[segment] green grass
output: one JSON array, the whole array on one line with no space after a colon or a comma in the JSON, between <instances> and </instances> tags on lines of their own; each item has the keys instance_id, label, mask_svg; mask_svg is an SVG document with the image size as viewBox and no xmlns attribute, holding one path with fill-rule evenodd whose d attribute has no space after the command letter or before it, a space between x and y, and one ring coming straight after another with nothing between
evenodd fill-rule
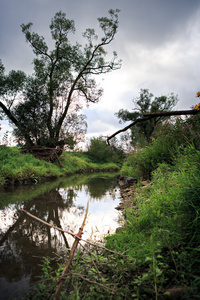
<instances>
[{"instance_id":1,"label":"green grass","mask_svg":"<svg viewBox=\"0 0 200 300\"><path fill-rule=\"evenodd\" d=\"M130 293L137 295L136 299L143 299L144 295L148 295L147 289L156 298L158 295L163 293L165 287L170 286L179 286L191 288L197 288L200 284L200 274L198 266L200 262L199 254L200 236L199 230L200 224L200 152L192 146L188 146L184 152L184 156L181 152L174 161L173 166L165 163L159 165L152 175L152 184L144 188L139 187L135 190L132 207L126 210L126 227L121 230L114 235L107 238L107 247L120 252L126 252L135 263L135 271L132 279L135 283L134 287L128 282Z\"/></svg>"},{"instance_id":2,"label":"green grass","mask_svg":"<svg viewBox=\"0 0 200 300\"><path fill-rule=\"evenodd\" d=\"M177 154L172 163L161 163L153 173L151 184L141 188L140 182L133 190L132 199L132 205L125 210L125 225L113 235L106 236L106 248L124 255L113 254L103 250L90 247L89 252L85 249L74 258L71 271L76 275L72 275L66 280L63 295L64 299L165 299L164 295L169 299L173 299L173 293L177 293L179 287L184 288L183 295L179 292L178 299L199 299L200 273L199 269L200 259L200 230L200 151L189 145ZM61 275L65 263L61 263L62 258L59 258L59 267L56 271L47 267L47 260L44 261L43 268L46 272L40 276L45 280L39 287L38 294L48 295L52 288L51 282L56 279L54 274ZM45 284L47 278L51 284Z\"/></svg>"},{"instance_id":3,"label":"green grass","mask_svg":"<svg viewBox=\"0 0 200 300\"><path fill-rule=\"evenodd\" d=\"M36 158L32 155L27 153L25 154L20 153L20 149L13 147L0 146L0 185L15 183L38 182L42 180L47 180L51 178L55 178L79 172L88 172L95 171L97 172L105 170L119 170L119 165L112 163L108 163L100 164L91 162L85 153L64 152L60 158L63 168L61 168L58 162L53 163L42 161Z\"/></svg>"},{"instance_id":4,"label":"green grass","mask_svg":"<svg viewBox=\"0 0 200 300\"><path fill-rule=\"evenodd\" d=\"M131 197L131 205L124 210L125 224L113 235L107 236L105 240L106 247L124 255L112 254L101 249L91 248L76 256L71 271L77 275L70 274L70 278L66 280L63 292L63 299L166 299L173 299L174 293L178 299L200 299L200 272L199 268L200 262L200 156L199 130L200 116L195 118L190 118L185 121L179 120L172 127L170 123L164 123L155 136L150 146L145 148L136 154L131 154L124 164L121 171L123 175L133 176L139 179L138 185L134 187ZM65 153L61 159L65 167L62 171L72 170L76 172L78 166L79 170L87 170L99 168L99 164L93 164L85 154ZM46 271L42 278L55 280L53 273L58 273L58 271L50 270L46 261L44 265ZM43 282L38 291L42 296L47 295L52 288L51 281L49 285ZM149 185L142 187L140 180L149 179ZM59 263L59 272L63 269L64 264ZM108 164L103 166L108 168L112 165ZM184 288L182 294L179 288Z\"/></svg>"},{"instance_id":5,"label":"green grass","mask_svg":"<svg viewBox=\"0 0 200 300\"><path fill-rule=\"evenodd\" d=\"M133 153L129 155L126 161L123 165L121 171L120 171L122 175L131 176L135 177L139 179L151 179L151 175L154 170L158 167L160 163L172 164L174 158L180 151L184 151L185 147L189 144L194 145L197 150L200 150L200 135L199 131L200 125L200 114L184 119L177 118L174 122L167 121L162 124L157 128L156 128L152 137L152 141L149 146L141 150L137 153Z\"/></svg>"},{"instance_id":6,"label":"green grass","mask_svg":"<svg viewBox=\"0 0 200 300\"><path fill-rule=\"evenodd\" d=\"M60 174L58 167L54 165L47 162L41 161L36 158L30 154L21 154L19 148L0 146L0 164L1 184L12 182L23 182L26 180L36 181L39 180L43 177L49 178L59 176Z\"/></svg>"}]
</instances>

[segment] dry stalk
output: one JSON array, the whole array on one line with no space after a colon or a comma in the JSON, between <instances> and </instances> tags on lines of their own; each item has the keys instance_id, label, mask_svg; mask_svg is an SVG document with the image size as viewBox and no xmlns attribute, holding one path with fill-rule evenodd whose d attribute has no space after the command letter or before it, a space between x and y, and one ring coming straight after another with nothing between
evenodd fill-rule
<instances>
[{"instance_id":1,"label":"dry stalk","mask_svg":"<svg viewBox=\"0 0 200 300\"><path fill-rule=\"evenodd\" d=\"M104 288L109 289L109 288L100 283L93 281L89 280L83 276L79 274L69 272L69 268L74 255L74 253L77 247L80 240L85 242L91 245L105 250L118 255L125 256L126 251L123 253L119 253L115 251L108 249L102 245L98 245L82 239L83 229L84 228L88 212L89 205L89 201L88 200L86 211L83 222L80 228L78 234L75 234L69 231L65 230L62 229L54 225L52 225L31 214L25 210L21 209L22 212L42 223L50 227L58 230L65 233L69 234L75 238L74 242L70 251L68 260L66 264L59 282L58 281L58 286L53 298L53 300L58 300L60 297L61 290L66 276L71 275L69 274L73 275L78 276L84 280L87 280L88 282L96 284ZM93 259L92 259L95 267L101 278L101 276ZM113 293L115 291L111 290L109 290Z\"/></svg>"},{"instance_id":2,"label":"dry stalk","mask_svg":"<svg viewBox=\"0 0 200 300\"><path fill-rule=\"evenodd\" d=\"M97 247L109 252L125 257L123 256L129 256L125 254L126 250L124 253L121 253L108 249L105 247L101 245L95 244L89 241L85 240L81 238L77 235L71 232L58 227L54 225L52 225L33 215L26 211L27 210L22 209L20 210L29 216L46 225L57 230L68 234L86 243L95 247Z\"/></svg>"},{"instance_id":3,"label":"dry stalk","mask_svg":"<svg viewBox=\"0 0 200 300\"><path fill-rule=\"evenodd\" d=\"M115 292L115 290L114 290L109 287L105 285L89 279L82 275L77 273L70 272L69 275L73 275L79 277L84 280L90 283L95 284L105 289L105 290L109 290L113 295Z\"/></svg>"},{"instance_id":4,"label":"dry stalk","mask_svg":"<svg viewBox=\"0 0 200 300\"><path fill-rule=\"evenodd\" d=\"M75 239L70 252L68 260L63 271L62 277L59 282L58 285L57 289L54 295L53 300L59 300L62 287L65 279L63 277L64 275L65 277L68 272L69 268L71 264L72 258L73 260L74 253L78 245L80 239L78 238L81 238L83 233L83 229L85 225L86 220L88 212L89 205L89 201L88 200L84 219L82 224L77 235L75 235Z\"/></svg>"}]
</instances>

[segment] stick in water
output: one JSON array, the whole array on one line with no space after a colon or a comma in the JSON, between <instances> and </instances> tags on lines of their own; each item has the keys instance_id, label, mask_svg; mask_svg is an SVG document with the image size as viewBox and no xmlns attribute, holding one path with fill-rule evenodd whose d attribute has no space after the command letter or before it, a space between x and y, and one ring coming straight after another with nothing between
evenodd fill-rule
<instances>
[{"instance_id":1,"label":"stick in water","mask_svg":"<svg viewBox=\"0 0 200 300\"><path fill-rule=\"evenodd\" d=\"M84 228L87 216L89 207L89 201L88 199L86 210L84 219L82 224L80 228L79 227L79 231L75 238L73 245L70 252L68 260L64 269L63 272L62 276L65 276L67 273L71 264L72 258L73 260L74 253L76 249L80 239L81 239L83 232L83 228ZM64 282L64 278L61 278L60 282L59 283L56 291L54 295L53 300L59 300L62 287Z\"/></svg>"}]
</instances>

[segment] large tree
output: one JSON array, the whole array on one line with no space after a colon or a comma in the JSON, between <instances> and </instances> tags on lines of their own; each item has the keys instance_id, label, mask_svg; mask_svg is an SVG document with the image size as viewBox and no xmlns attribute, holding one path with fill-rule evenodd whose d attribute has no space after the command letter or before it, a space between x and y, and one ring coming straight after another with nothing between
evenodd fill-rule
<instances>
[{"instance_id":1,"label":"large tree","mask_svg":"<svg viewBox=\"0 0 200 300\"><path fill-rule=\"evenodd\" d=\"M148 89L141 89L139 97L133 99L134 107L133 111L123 110L125 109L120 109L116 114L120 121L120 123L129 121L133 122L142 120L142 116L147 113L151 113L171 111L177 103L178 97L172 93L167 96L154 97L153 93L150 93ZM135 125L130 127L131 131L131 144L135 147L140 146L144 146L145 144L149 144L151 136L156 125L160 123L164 117L162 116L158 116L156 117L147 119L140 122L136 122Z\"/></svg>"},{"instance_id":2,"label":"large tree","mask_svg":"<svg viewBox=\"0 0 200 300\"><path fill-rule=\"evenodd\" d=\"M60 11L56 13L50 24L51 37L54 42L54 49L50 50L44 38L31 30L33 23L21 24L22 31L25 35L27 41L36 56L33 61L34 69L33 75L26 77L24 73L17 73L19 78L20 84L16 85L16 78L11 78L11 74L4 75L3 65L0 66L0 104L1 112L14 124L15 130L14 132L20 141L30 145L35 145L56 146L62 138L66 144L72 136L72 131L66 130L66 126L73 123L78 125L80 121L85 127L85 122L84 117L78 114L84 103L97 103L102 95L102 90L97 84L93 76L119 69L122 61L118 60L116 52L113 52L112 59L106 60L106 54L105 47L113 41L118 27L118 16L119 10L109 10L109 17L98 18L99 25L103 33L101 38L98 37L94 29L86 29L82 36L87 40L86 45L75 44L71 44L69 40L69 34L75 32L74 21L66 19L66 14ZM11 81L6 85L9 77ZM15 88L13 92L12 88L13 84ZM77 132L77 125L74 130Z\"/></svg>"}]
</instances>

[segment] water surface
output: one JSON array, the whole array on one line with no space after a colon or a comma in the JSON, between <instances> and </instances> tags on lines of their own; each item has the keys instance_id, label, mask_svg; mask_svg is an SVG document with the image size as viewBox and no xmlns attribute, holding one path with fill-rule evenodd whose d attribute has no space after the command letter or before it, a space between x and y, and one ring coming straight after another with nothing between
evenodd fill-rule
<instances>
[{"instance_id":1,"label":"water surface","mask_svg":"<svg viewBox=\"0 0 200 300\"><path fill-rule=\"evenodd\" d=\"M117 178L115 174L105 174L81 175L72 176L48 183L16 188L4 190L0 191L0 281L1 299L12 299L28 289L36 282L36 277L42 273L39 265L44 257L53 257L63 249L70 248L73 242L73 238L69 235L51 228L43 224L21 212L22 208L34 215L47 222L63 229L77 233L82 223L88 199L89 201L89 213L84 231L83 239L100 240L103 236L113 233L119 225L119 213L115 208L119 203L119 190L117 186Z\"/></svg>"}]
</instances>

